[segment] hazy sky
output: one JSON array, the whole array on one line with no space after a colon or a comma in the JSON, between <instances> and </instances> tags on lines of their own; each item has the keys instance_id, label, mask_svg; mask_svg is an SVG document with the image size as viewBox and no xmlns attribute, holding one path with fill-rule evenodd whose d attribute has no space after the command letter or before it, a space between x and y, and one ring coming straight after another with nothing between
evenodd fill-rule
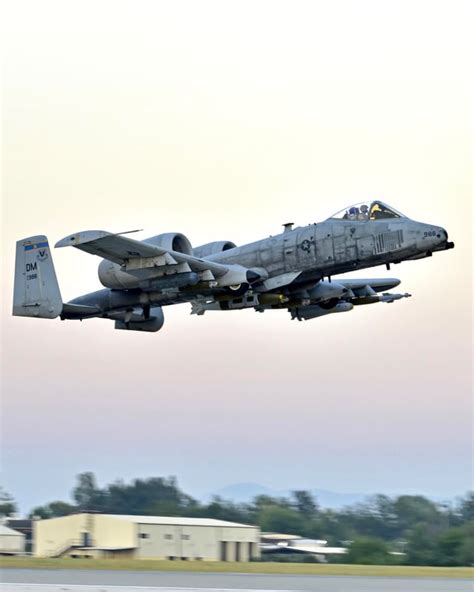
<instances>
[{"instance_id":1,"label":"hazy sky","mask_svg":"<svg viewBox=\"0 0 474 592\"><path fill-rule=\"evenodd\" d=\"M472 286L471 281L472 187L470 2L379 1L295 2L19 1L8 6L3 98L2 319L2 482L26 511L36 504L67 497L78 471L94 470L101 485L115 478L175 474L186 491L196 495L238 481L256 481L276 489L317 487L342 491L418 492L445 497L463 493L470 485L472 470ZM15 240L43 232L54 242L77 230L96 228L114 231L144 228L143 237L173 230L185 233L195 245L223 238L241 244L278 232L282 223L291 220L301 225L321 220L350 203L380 197L414 219L445 226L457 248L432 258L364 272L364 276L398 276L413 298L302 323L291 322L287 312L233 312L189 317L190 305L165 309L166 323L160 334L116 332L111 322L97 320L81 323L12 318L11 309ZM96 257L67 248L53 253L64 300L99 287Z\"/></svg>"}]
</instances>

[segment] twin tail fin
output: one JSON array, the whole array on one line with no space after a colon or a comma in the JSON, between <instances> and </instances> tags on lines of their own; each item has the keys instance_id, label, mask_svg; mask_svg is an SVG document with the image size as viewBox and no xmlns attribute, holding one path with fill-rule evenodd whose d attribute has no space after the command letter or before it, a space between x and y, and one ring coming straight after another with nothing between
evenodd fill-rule
<instances>
[{"instance_id":1,"label":"twin tail fin","mask_svg":"<svg viewBox=\"0 0 474 592\"><path fill-rule=\"evenodd\" d=\"M13 316L33 317L53 319L61 315L63 304L47 237L43 235L29 237L16 242L15 278L14 285Z\"/></svg>"}]
</instances>

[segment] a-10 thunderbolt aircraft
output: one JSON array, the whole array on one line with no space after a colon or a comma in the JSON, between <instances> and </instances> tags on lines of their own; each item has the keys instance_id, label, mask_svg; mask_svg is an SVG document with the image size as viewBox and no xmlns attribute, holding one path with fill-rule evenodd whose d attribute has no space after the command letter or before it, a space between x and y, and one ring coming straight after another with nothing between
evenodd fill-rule
<instances>
[{"instance_id":1,"label":"a-10 thunderbolt aircraft","mask_svg":"<svg viewBox=\"0 0 474 592\"><path fill-rule=\"evenodd\" d=\"M180 233L166 233L141 241L120 234L91 230L78 232L60 240L55 247L71 246L102 258L98 268L99 278L105 289L80 296L64 304L62 300L46 235L35 236L17 241L13 315L30 317L72 319L104 318L114 320L116 329L153 332L159 331L165 322L162 307L187 302L192 304L192 313L201 315L208 311L222 311L252 308L260 312L270 309L288 309L292 319L305 320L352 310L354 306L382 302L389 303L409 295L386 292L401 283L398 279L351 279L333 277L346 272L383 265L424 258L454 246L443 228L411 220L380 200L348 207L323 222L297 228L285 223L283 233L241 246L228 241L218 241L193 248L187 237Z\"/></svg>"}]
</instances>

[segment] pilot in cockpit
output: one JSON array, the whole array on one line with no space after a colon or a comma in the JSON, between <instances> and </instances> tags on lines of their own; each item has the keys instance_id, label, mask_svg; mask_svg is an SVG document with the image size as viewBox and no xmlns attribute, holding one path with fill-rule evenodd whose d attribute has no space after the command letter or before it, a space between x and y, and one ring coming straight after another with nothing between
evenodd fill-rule
<instances>
[{"instance_id":1,"label":"pilot in cockpit","mask_svg":"<svg viewBox=\"0 0 474 592\"><path fill-rule=\"evenodd\" d=\"M360 208L360 212L358 215L358 220L360 220L364 221L369 219L369 209L367 205L366 204L362 204Z\"/></svg>"},{"instance_id":2,"label":"pilot in cockpit","mask_svg":"<svg viewBox=\"0 0 474 592\"><path fill-rule=\"evenodd\" d=\"M369 207L365 204L361 204L360 208L356 206L353 206L348 209L342 219L350 220L365 221L369 219Z\"/></svg>"},{"instance_id":3,"label":"pilot in cockpit","mask_svg":"<svg viewBox=\"0 0 474 592\"><path fill-rule=\"evenodd\" d=\"M371 201L373 202L360 203L347 208L330 217L333 219L337 219L349 221L372 221L386 219L391 219L403 217L403 215L380 201Z\"/></svg>"},{"instance_id":4,"label":"pilot in cockpit","mask_svg":"<svg viewBox=\"0 0 474 592\"><path fill-rule=\"evenodd\" d=\"M385 217L383 213L383 211L379 204L375 201L372 205L370 212L370 218L371 220L375 220L380 219Z\"/></svg>"},{"instance_id":5,"label":"pilot in cockpit","mask_svg":"<svg viewBox=\"0 0 474 592\"><path fill-rule=\"evenodd\" d=\"M400 215L381 202L374 202L371 207L370 212L370 216L369 216L371 220L377 220L391 218L399 218Z\"/></svg>"},{"instance_id":6,"label":"pilot in cockpit","mask_svg":"<svg viewBox=\"0 0 474 592\"><path fill-rule=\"evenodd\" d=\"M354 206L350 208L349 209L347 215L347 219L351 220L355 220L358 219L359 212L359 208Z\"/></svg>"}]
</instances>

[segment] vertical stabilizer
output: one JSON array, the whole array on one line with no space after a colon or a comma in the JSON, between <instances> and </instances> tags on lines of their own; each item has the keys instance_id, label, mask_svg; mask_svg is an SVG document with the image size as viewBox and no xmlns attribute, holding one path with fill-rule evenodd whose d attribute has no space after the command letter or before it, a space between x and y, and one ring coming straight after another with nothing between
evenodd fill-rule
<instances>
[{"instance_id":1,"label":"vertical stabilizer","mask_svg":"<svg viewBox=\"0 0 474 592\"><path fill-rule=\"evenodd\" d=\"M47 237L42 235L22 239L16 243L15 277L14 288L13 315L18 316L36 317L53 319L60 315L62 308L62 301Z\"/></svg>"}]
</instances>

